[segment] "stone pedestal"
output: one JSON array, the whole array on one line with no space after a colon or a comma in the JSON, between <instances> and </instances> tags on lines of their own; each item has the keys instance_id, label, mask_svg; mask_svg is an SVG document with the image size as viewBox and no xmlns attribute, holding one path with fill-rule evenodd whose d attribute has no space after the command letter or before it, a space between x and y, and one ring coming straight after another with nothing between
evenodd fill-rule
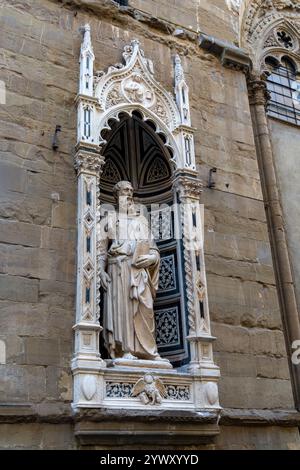
<instances>
[{"instance_id":1,"label":"stone pedestal","mask_svg":"<svg viewBox=\"0 0 300 470\"><path fill-rule=\"evenodd\" d=\"M195 411L205 409L220 410L217 382L220 369L202 366L196 373L174 369L159 369L140 367L117 366L102 368L92 373L85 371L75 371L75 388L74 409L85 408L129 409L144 410L191 410ZM155 383L157 379L162 382L165 392L160 403L149 404L145 405L139 396L134 396L133 389L139 380L143 379L146 375L152 376Z\"/></svg>"}]
</instances>

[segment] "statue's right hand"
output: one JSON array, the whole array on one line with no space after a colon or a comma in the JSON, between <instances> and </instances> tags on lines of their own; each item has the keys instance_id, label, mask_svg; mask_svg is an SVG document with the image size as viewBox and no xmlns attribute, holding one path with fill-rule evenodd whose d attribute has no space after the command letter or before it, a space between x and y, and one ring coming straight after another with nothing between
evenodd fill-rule
<instances>
[{"instance_id":1,"label":"statue's right hand","mask_svg":"<svg viewBox=\"0 0 300 470\"><path fill-rule=\"evenodd\" d=\"M110 277L105 271L101 271L100 274L100 281L101 285L105 291L106 289L107 291L108 283L112 282Z\"/></svg>"}]
</instances>

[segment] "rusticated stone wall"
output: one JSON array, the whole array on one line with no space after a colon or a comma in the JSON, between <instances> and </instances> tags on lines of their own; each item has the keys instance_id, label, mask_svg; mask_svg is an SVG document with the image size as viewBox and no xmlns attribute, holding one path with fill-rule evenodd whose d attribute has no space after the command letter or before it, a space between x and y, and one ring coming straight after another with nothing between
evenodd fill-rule
<instances>
[{"instance_id":1,"label":"rusticated stone wall","mask_svg":"<svg viewBox=\"0 0 300 470\"><path fill-rule=\"evenodd\" d=\"M0 106L0 339L5 340L7 351L6 364L0 365L0 403L25 406L42 416L67 416L70 412L72 381L70 368L73 346L76 258L76 181L72 159L76 137L76 119L74 101L77 92L79 51L81 39L80 26L88 21L91 25L96 64L100 70L120 61L123 46L133 38L139 39L146 55L154 61L156 77L171 93L173 80L173 53L178 52L183 58L183 64L190 90L193 124L197 129L195 138L198 169L205 186L211 166L217 168L215 189L205 189L202 201L205 205L206 233L206 258L210 307L214 335L218 337L215 346L215 358L221 369L220 396L222 407L242 409L293 409L293 401L275 284L244 75L222 67L217 59L199 49L194 33L174 34L174 26L168 26L168 18L186 28L194 17L191 1L185 11L192 19L181 18L182 2L176 2L176 18L168 17L167 2L150 2L155 9L148 15L121 11L109 1L78 1L62 3L54 0L0 1L0 79L6 83L6 104ZM201 3L198 10L202 29L223 39L234 38L230 29L231 17L226 21L226 8L222 0ZM61 424L61 447L76 446L70 436L71 424ZM58 151L51 150L52 139L56 124L62 125ZM211 20L215 6L224 13L224 22ZM39 428L36 424L28 424L32 439L37 439ZM146 11L149 2L131 1L132 6ZM36 446L51 447L47 440L38 439ZM0 441L0 446L14 445L14 432L5 444ZM163 20L155 22L150 14L156 14ZM281 441L275 438L274 447Z\"/></svg>"}]
</instances>

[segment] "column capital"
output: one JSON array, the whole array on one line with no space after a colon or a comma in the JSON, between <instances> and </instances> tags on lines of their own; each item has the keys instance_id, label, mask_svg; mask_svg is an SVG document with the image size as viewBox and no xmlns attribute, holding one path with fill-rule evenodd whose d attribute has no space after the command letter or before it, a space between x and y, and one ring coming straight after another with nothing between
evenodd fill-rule
<instances>
[{"instance_id":1,"label":"column capital","mask_svg":"<svg viewBox=\"0 0 300 470\"><path fill-rule=\"evenodd\" d=\"M266 106L270 98L270 94L267 88L266 80L264 76L249 75L247 82L248 87L249 101L251 105L261 105Z\"/></svg>"},{"instance_id":2,"label":"column capital","mask_svg":"<svg viewBox=\"0 0 300 470\"><path fill-rule=\"evenodd\" d=\"M78 175L83 172L86 173L96 174L100 174L102 167L104 163L104 158L100 154L99 149L95 150L94 148L89 149L87 148L81 149L83 148L78 148L75 155L74 160L74 166L76 170Z\"/></svg>"},{"instance_id":3,"label":"column capital","mask_svg":"<svg viewBox=\"0 0 300 470\"><path fill-rule=\"evenodd\" d=\"M193 170L177 170L174 176L173 185L174 189L178 192L181 200L189 199L193 199L199 201L203 188L203 184L199 179L198 172Z\"/></svg>"}]
</instances>

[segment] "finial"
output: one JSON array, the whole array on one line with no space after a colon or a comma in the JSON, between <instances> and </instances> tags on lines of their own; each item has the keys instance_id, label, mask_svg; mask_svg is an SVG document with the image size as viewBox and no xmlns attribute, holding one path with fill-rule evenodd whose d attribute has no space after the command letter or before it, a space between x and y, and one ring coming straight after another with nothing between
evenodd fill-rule
<instances>
[{"instance_id":1,"label":"finial","mask_svg":"<svg viewBox=\"0 0 300 470\"><path fill-rule=\"evenodd\" d=\"M184 80L184 74L181 62L181 59L179 55L177 53L175 56L175 84L177 84L181 81Z\"/></svg>"}]
</instances>

